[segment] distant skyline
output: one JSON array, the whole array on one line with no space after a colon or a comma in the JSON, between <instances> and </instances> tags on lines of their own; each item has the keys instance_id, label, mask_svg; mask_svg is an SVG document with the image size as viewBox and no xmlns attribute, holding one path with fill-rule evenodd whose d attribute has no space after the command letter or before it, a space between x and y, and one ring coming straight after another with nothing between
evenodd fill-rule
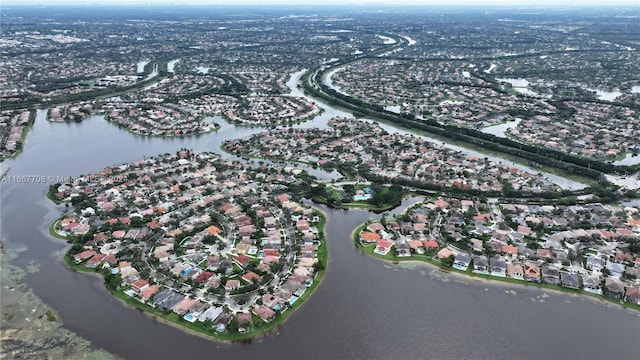
<instances>
[{"instance_id":1,"label":"distant skyline","mask_svg":"<svg viewBox=\"0 0 640 360\"><path fill-rule=\"evenodd\" d=\"M583 0L579 1L571 0L431 0L427 1L421 0L399 0L395 1L387 0L267 0L263 1L253 0L235 0L231 2L226 0L111 0L107 2L91 0L4 0L1 5L98 5L102 6L117 5L151 6L156 5L174 5L178 6L189 5L197 5L201 6L208 5L251 5L256 6L263 5L267 6L282 5L367 5L400 6L404 5L443 6L449 5L454 6L560 6L564 7L571 6L575 7L594 6L637 6L640 10L640 0Z\"/></svg>"}]
</instances>

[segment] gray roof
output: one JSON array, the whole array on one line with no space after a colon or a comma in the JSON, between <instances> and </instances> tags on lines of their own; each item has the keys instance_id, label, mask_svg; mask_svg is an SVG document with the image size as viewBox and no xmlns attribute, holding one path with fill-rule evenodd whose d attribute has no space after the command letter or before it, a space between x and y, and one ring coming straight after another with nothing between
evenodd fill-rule
<instances>
[{"instance_id":1,"label":"gray roof","mask_svg":"<svg viewBox=\"0 0 640 360\"><path fill-rule=\"evenodd\" d=\"M590 276L588 277L584 277L583 280L583 284L586 286L590 286L592 287L597 286L600 284L600 280L598 276Z\"/></svg>"},{"instance_id":2,"label":"gray roof","mask_svg":"<svg viewBox=\"0 0 640 360\"><path fill-rule=\"evenodd\" d=\"M577 274L569 273L565 272L561 272L560 274L561 276L561 280L564 285L572 287L576 287L576 288L580 286L579 278Z\"/></svg>"},{"instance_id":3,"label":"gray roof","mask_svg":"<svg viewBox=\"0 0 640 360\"><path fill-rule=\"evenodd\" d=\"M458 253L455 257L455 261L458 262L458 261L468 263L470 263L471 259L470 255L465 253Z\"/></svg>"},{"instance_id":4,"label":"gray roof","mask_svg":"<svg viewBox=\"0 0 640 360\"><path fill-rule=\"evenodd\" d=\"M208 320L214 320L223 312L223 308L219 307L211 306L198 317L198 320L202 322Z\"/></svg>"},{"instance_id":5,"label":"gray roof","mask_svg":"<svg viewBox=\"0 0 640 360\"><path fill-rule=\"evenodd\" d=\"M493 269L506 269L506 262L501 259L496 257L492 257L490 260L490 264Z\"/></svg>"},{"instance_id":6,"label":"gray roof","mask_svg":"<svg viewBox=\"0 0 640 360\"><path fill-rule=\"evenodd\" d=\"M488 267L489 263L489 262L486 256L473 256L474 266L481 266Z\"/></svg>"}]
</instances>

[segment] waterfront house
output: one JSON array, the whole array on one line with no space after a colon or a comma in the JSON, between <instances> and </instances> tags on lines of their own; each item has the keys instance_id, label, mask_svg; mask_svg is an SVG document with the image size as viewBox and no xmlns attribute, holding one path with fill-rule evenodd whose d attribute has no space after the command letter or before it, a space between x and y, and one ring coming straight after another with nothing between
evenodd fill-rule
<instances>
[{"instance_id":1,"label":"waterfront house","mask_svg":"<svg viewBox=\"0 0 640 360\"><path fill-rule=\"evenodd\" d=\"M626 290L624 300L628 302L640 305L640 288L636 287L628 287Z\"/></svg>"},{"instance_id":2,"label":"waterfront house","mask_svg":"<svg viewBox=\"0 0 640 360\"><path fill-rule=\"evenodd\" d=\"M73 256L74 260L75 263L78 264L96 255L96 252L92 250L87 250Z\"/></svg>"},{"instance_id":3,"label":"waterfront house","mask_svg":"<svg viewBox=\"0 0 640 360\"><path fill-rule=\"evenodd\" d=\"M146 279L141 279L134 282L131 287L136 293L139 293L149 287L149 281Z\"/></svg>"},{"instance_id":4,"label":"waterfront house","mask_svg":"<svg viewBox=\"0 0 640 360\"><path fill-rule=\"evenodd\" d=\"M198 317L198 321L203 322L207 320L211 320L212 321L216 320L219 315L223 313L223 308L221 307L211 306L206 310Z\"/></svg>"},{"instance_id":5,"label":"waterfront house","mask_svg":"<svg viewBox=\"0 0 640 360\"><path fill-rule=\"evenodd\" d=\"M524 280L524 273L523 266L519 264L507 264L507 276L511 278L520 280Z\"/></svg>"},{"instance_id":6,"label":"waterfront house","mask_svg":"<svg viewBox=\"0 0 640 360\"><path fill-rule=\"evenodd\" d=\"M160 288L156 285L151 285L146 288L139 293L140 298L146 303L149 299L152 296L160 290Z\"/></svg>"},{"instance_id":7,"label":"waterfront house","mask_svg":"<svg viewBox=\"0 0 640 360\"><path fill-rule=\"evenodd\" d=\"M108 256L105 254L97 254L90 258L85 265L90 268L95 268Z\"/></svg>"},{"instance_id":8,"label":"waterfront house","mask_svg":"<svg viewBox=\"0 0 640 360\"><path fill-rule=\"evenodd\" d=\"M542 276L545 283L552 284L556 285L560 283L560 274L558 270L554 268L552 268L544 264L541 268Z\"/></svg>"},{"instance_id":9,"label":"waterfront house","mask_svg":"<svg viewBox=\"0 0 640 360\"><path fill-rule=\"evenodd\" d=\"M562 286L569 288L580 290L580 283L579 278L577 274L564 272L560 272Z\"/></svg>"},{"instance_id":10,"label":"waterfront house","mask_svg":"<svg viewBox=\"0 0 640 360\"><path fill-rule=\"evenodd\" d=\"M439 251L438 251L437 255L438 259L444 259L454 255L454 253L450 250L448 248L444 248Z\"/></svg>"},{"instance_id":11,"label":"waterfront house","mask_svg":"<svg viewBox=\"0 0 640 360\"><path fill-rule=\"evenodd\" d=\"M375 249L374 248L374 253L381 255L387 255L391 249L392 245L393 245L390 241L384 240L379 240Z\"/></svg>"},{"instance_id":12,"label":"waterfront house","mask_svg":"<svg viewBox=\"0 0 640 360\"><path fill-rule=\"evenodd\" d=\"M601 282L599 276L597 276L591 275L593 276L588 276L583 278L583 290L589 292L600 295L602 294Z\"/></svg>"},{"instance_id":13,"label":"waterfront house","mask_svg":"<svg viewBox=\"0 0 640 360\"><path fill-rule=\"evenodd\" d=\"M605 280L604 295L610 297L617 299L621 299L624 294L624 285L618 280L608 276Z\"/></svg>"},{"instance_id":14,"label":"waterfront house","mask_svg":"<svg viewBox=\"0 0 640 360\"><path fill-rule=\"evenodd\" d=\"M493 257L491 258L490 259L490 273L492 276L505 277L506 277L507 267L507 266L504 260L503 260L498 257Z\"/></svg>"},{"instance_id":15,"label":"waterfront house","mask_svg":"<svg viewBox=\"0 0 640 360\"><path fill-rule=\"evenodd\" d=\"M264 322L268 322L275 316L275 312L269 308L263 305L258 305L253 308L252 313L260 317Z\"/></svg>"},{"instance_id":16,"label":"waterfront house","mask_svg":"<svg viewBox=\"0 0 640 360\"><path fill-rule=\"evenodd\" d=\"M419 240L407 240L406 242L409 247L410 248L412 253L423 254L424 254L424 252L423 243Z\"/></svg>"},{"instance_id":17,"label":"waterfront house","mask_svg":"<svg viewBox=\"0 0 640 360\"><path fill-rule=\"evenodd\" d=\"M406 257L411 256L410 248L408 244L405 242L400 242L396 244L396 252L397 256L402 257Z\"/></svg>"},{"instance_id":18,"label":"waterfront house","mask_svg":"<svg viewBox=\"0 0 640 360\"><path fill-rule=\"evenodd\" d=\"M473 272L476 273L485 274L489 274L489 262L486 256L474 256L473 259Z\"/></svg>"},{"instance_id":19,"label":"waterfront house","mask_svg":"<svg viewBox=\"0 0 640 360\"><path fill-rule=\"evenodd\" d=\"M252 320L252 316L251 314L247 312L242 312L244 313L239 313L236 315L236 319L239 325L245 325L250 324Z\"/></svg>"},{"instance_id":20,"label":"waterfront house","mask_svg":"<svg viewBox=\"0 0 640 360\"><path fill-rule=\"evenodd\" d=\"M455 255L453 267L460 270L465 271L466 271L469 266L471 262L471 258L470 255L463 253L457 253L459 254Z\"/></svg>"},{"instance_id":21,"label":"waterfront house","mask_svg":"<svg viewBox=\"0 0 640 360\"><path fill-rule=\"evenodd\" d=\"M539 267L537 265L531 264L524 264L523 269L523 278L528 281L536 282L540 282L540 276L541 272Z\"/></svg>"},{"instance_id":22,"label":"waterfront house","mask_svg":"<svg viewBox=\"0 0 640 360\"><path fill-rule=\"evenodd\" d=\"M379 234L378 233L368 232L361 232L360 237L360 242L368 244L373 243L377 243L381 238Z\"/></svg>"}]
</instances>

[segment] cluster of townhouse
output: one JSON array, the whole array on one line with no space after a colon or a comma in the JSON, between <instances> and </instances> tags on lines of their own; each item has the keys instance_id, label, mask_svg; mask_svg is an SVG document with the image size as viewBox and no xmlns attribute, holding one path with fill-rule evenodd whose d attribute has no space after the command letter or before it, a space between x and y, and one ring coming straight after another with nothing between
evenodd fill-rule
<instances>
[{"instance_id":1,"label":"cluster of townhouse","mask_svg":"<svg viewBox=\"0 0 640 360\"><path fill-rule=\"evenodd\" d=\"M296 69L292 68L273 69L262 66L248 65L250 66L243 66L228 74L233 77L239 82L245 85L250 92L255 93L285 93L289 91L289 89L286 83L287 82L288 74L295 72Z\"/></svg>"},{"instance_id":2,"label":"cluster of townhouse","mask_svg":"<svg viewBox=\"0 0 640 360\"><path fill-rule=\"evenodd\" d=\"M14 53L11 57L11 61L5 62L0 70L0 88L13 91L7 92L2 92L2 101L20 101L25 94L47 99L54 96L72 94L90 90L94 87L78 81L84 79L98 79L114 74L123 74L130 75L135 74L135 55L129 52L122 52L117 58L106 55L106 50L85 47L71 46L66 40L77 38L70 35L77 32L71 31L68 35L56 34L54 30L50 30L52 34L42 34L38 31L18 31L11 33L6 33L2 36L8 41L2 50ZM99 35L95 31L87 38L83 37L89 33L84 33L81 41L94 43ZM116 43L125 39L104 38L99 40L104 43ZM38 55L32 55L35 50Z\"/></svg>"},{"instance_id":3,"label":"cluster of townhouse","mask_svg":"<svg viewBox=\"0 0 640 360\"><path fill-rule=\"evenodd\" d=\"M640 125L638 121L640 114L637 110L627 107L608 104L568 101L564 104L575 112L570 118L539 115L521 122L515 127L507 130L510 135L522 141L589 157L604 158L615 158L630 151L637 152L640 148Z\"/></svg>"},{"instance_id":4,"label":"cluster of townhouse","mask_svg":"<svg viewBox=\"0 0 640 360\"><path fill-rule=\"evenodd\" d=\"M297 123L313 118L322 111L320 107L302 98L275 94L267 95L240 95L250 91L266 92L287 89L285 76L270 75L278 86L276 90L267 83L260 89L250 83L240 83L238 79L232 80L227 75L221 76L185 73L174 75L147 87L138 93L131 93L91 103L81 102L59 106L51 110L49 117L54 121L79 121L94 113L105 113L107 120L126 128L136 134L162 136L179 136L203 133L215 130L215 125L201 120L206 116L221 114L231 121L242 124L264 126ZM239 80L256 81L264 76L261 72L255 79L248 73L242 73Z\"/></svg>"},{"instance_id":5,"label":"cluster of townhouse","mask_svg":"<svg viewBox=\"0 0 640 360\"><path fill-rule=\"evenodd\" d=\"M289 186L308 186L300 176L301 172L291 168L253 169L244 164L223 160L216 154L182 151L174 155L165 155L110 168L55 186L51 195L58 200L74 204L74 211L54 225L57 233L75 241L69 255L76 264L117 275L124 293L141 302L163 311L176 313L186 321L201 323L206 330L227 331L251 331L280 316L297 303L313 284L321 267L319 249L323 244L319 213L293 199L287 192Z\"/></svg>"},{"instance_id":6,"label":"cluster of townhouse","mask_svg":"<svg viewBox=\"0 0 640 360\"><path fill-rule=\"evenodd\" d=\"M394 134L387 133L379 125L350 118L333 118L330 122L331 127L324 129L291 129L287 131L265 131L244 139L226 141L224 145L225 149L237 154L284 160L293 160L326 167L347 166L354 169L365 168L371 173L383 176L389 179L403 179L414 182L416 185L427 184L443 187L454 187L484 191L501 191L506 183L517 190L536 192L545 191L557 191L557 187L539 175L530 174L507 165L467 155L438 145L412 135Z\"/></svg>"},{"instance_id":7,"label":"cluster of townhouse","mask_svg":"<svg viewBox=\"0 0 640 360\"><path fill-rule=\"evenodd\" d=\"M195 111L177 106L175 104L161 103L146 103L119 101L112 101L104 106L107 120L117 125L125 128L134 133L142 135L163 136L180 136L205 133L216 130L216 123L204 121L204 117Z\"/></svg>"},{"instance_id":8,"label":"cluster of townhouse","mask_svg":"<svg viewBox=\"0 0 640 360\"><path fill-rule=\"evenodd\" d=\"M308 101L304 98L300 97L277 95L266 96L252 95L251 96L241 97L236 107L234 107L224 112L225 117L232 122L246 125L259 126L274 126L302 122L311 119L322 112L321 108L315 104Z\"/></svg>"},{"instance_id":9,"label":"cluster of townhouse","mask_svg":"<svg viewBox=\"0 0 640 360\"><path fill-rule=\"evenodd\" d=\"M640 65L634 51L626 50L622 51L614 44L601 43L592 45L600 49L595 57L593 52L573 51L562 53L552 53L539 56L534 56L492 60L497 65L496 73L506 78L525 78L532 84L532 88L537 92L560 95L567 89L590 89L615 90L627 95L631 94L628 90L640 83L640 77L635 74L640 69ZM603 62L625 64L619 67L602 67ZM630 104L626 99L617 96L614 101Z\"/></svg>"},{"instance_id":10,"label":"cluster of townhouse","mask_svg":"<svg viewBox=\"0 0 640 360\"><path fill-rule=\"evenodd\" d=\"M29 129L34 120L35 112L27 110L17 111L6 110L0 112L0 158L4 158L13 156L20 150L23 137Z\"/></svg>"},{"instance_id":11,"label":"cluster of townhouse","mask_svg":"<svg viewBox=\"0 0 640 360\"><path fill-rule=\"evenodd\" d=\"M384 256L392 252L398 257L425 257L442 262L459 270L498 277L552 284L640 304L640 250L632 246L640 237L640 216L637 209L591 203L568 206L510 204L496 201L483 202L468 199L442 198L422 202L400 217L388 217L379 222L368 224L359 235L359 241L364 246L372 246L374 253Z\"/></svg>"},{"instance_id":12,"label":"cluster of townhouse","mask_svg":"<svg viewBox=\"0 0 640 360\"><path fill-rule=\"evenodd\" d=\"M488 126L503 122L510 117L510 109L526 107L541 112L548 112L548 107L544 102L528 100L494 90L493 84L476 75L481 69L470 62L422 62L379 59L368 59L343 67L331 77L332 83L338 86L341 92L361 99L370 103L383 105L390 111L415 114L418 118L427 116L443 123L450 123L474 127Z\"/></svg>"},{"instance_id":13,"label":"cluster of townhouse","mask_svg":"<svg viewBox=\"0 0 640 360\"><path fill-rule=\"evenodd\" d=\"M71 105L67 104L57 106L48 110L47 116L47 120L54 122L74 122L81 121L90 116L96 111L92 102L79 102Z\"/></svg>"},{"instance_id":14,"label":"cluster of townhouse","mask_svg":"<svg viewBox=\"0 0 640 360\"><path fill-rule=\"evenodd\" d=\"M11 57L0 69L0 96L4 102L19 102L33 98L45 100L54 97L85 92L96 88L96 82L107 84L105 76L142 76L140 59L161 59L169 55L182 60L174 67L182 74L195 74L203 69L215 69L215 72L229 75L255 93L281 93L286 91L286 76L295 70L319 64L328 59L342 57L364 49L369 50L384 43L372 33L326 27L321 21L302 25L297 21L282 19L258 19L250 26L242 21L235 23L225 22L223 27L218 19L204 19L196 35L193 31L193 23L187 19L176 19L172 24L154 19L112 19L97 26L95 21L67 20L61 21L58 14L48 14L51 18L36 18L29 29L25 28L22 18L10 16L4 21L3 36L0 42L4 52ZM357 21L369 26L378 24L364 19ZM175 24L183 25L176 29Z\"/></svg>"}]
</instances>

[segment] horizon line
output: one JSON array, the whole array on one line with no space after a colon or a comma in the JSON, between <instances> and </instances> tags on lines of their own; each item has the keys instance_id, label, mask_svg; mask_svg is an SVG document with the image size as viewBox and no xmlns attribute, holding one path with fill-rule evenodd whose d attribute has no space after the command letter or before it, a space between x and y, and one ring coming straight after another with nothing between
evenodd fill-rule
<instances>
[{"instance_id":1,"label":"horizon line","mask_svg":"<svg viewBox=\"0 0 640 360\"><path fill-rule=\"evenodd\" d=\"M180 4L171 2L163 2L147 4L141 3L128 3L124 2L102 3L75 3L71 2L55 3L45 3L18 1L10 1L12 0L1 3L0 8L13 7L38 7L42 8L47 7L143 7L147 8L168 7L179 7L184 8L197 7L201 8L206 7L319 7L388 7L396 8L403 7L473 8L545 8L549 9L558 8L602 8L625 7L636 7L637 5L631 2L613 2L597 4L572 2L568 3L549 4L492 3L486 4L454 3L435 3L428 4L410 3L389 3L385 2L373 3L341 2L295 3L296 2L289 3L241 2L233 4L189 2Z\"/></svg>"}]
</instances>

